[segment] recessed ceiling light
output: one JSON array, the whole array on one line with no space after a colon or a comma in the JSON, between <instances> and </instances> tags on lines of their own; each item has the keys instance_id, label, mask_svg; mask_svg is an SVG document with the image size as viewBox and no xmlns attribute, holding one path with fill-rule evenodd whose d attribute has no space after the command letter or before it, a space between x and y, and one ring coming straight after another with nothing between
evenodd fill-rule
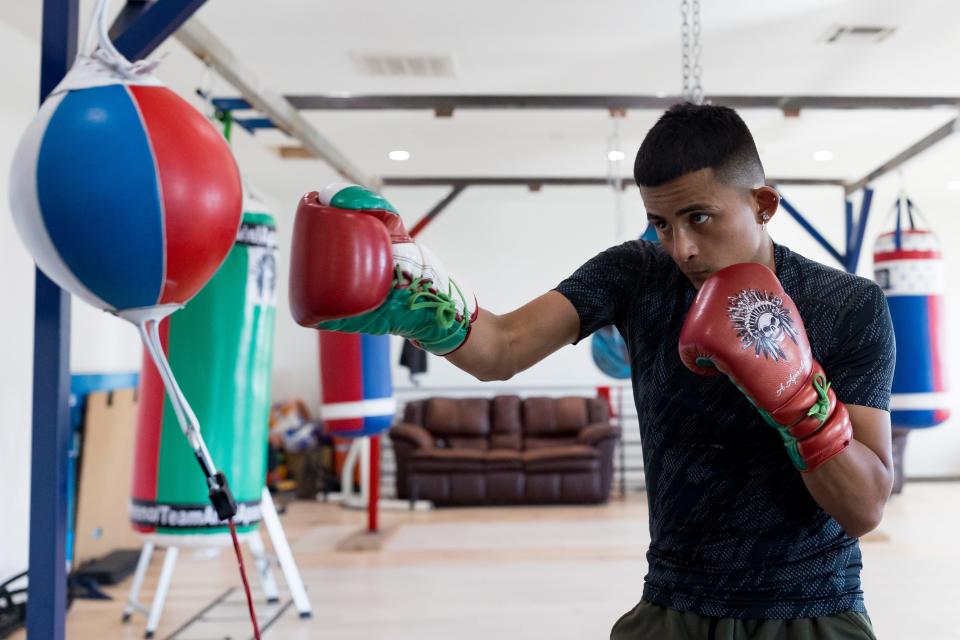
<instances>
[{"instance_id":1,"label":"recessed ceiling light","mask_svg":"<svg viewBox=\"0 0 960 640\"><path fill-rule=\"evenodd\" d=\"M625 155L623 151L617 150L612 150L608 152L608 159L611 161L620 161L624 159Z\"/></svg>"},{"instance_id":2,"label":"recessed ceiling light","mask_svg":"<svg viewBox=\"0 0 960 640\"><path fill-rule=\"evenodd\" d=\"M949 180L947 187L948 189L954 191L960 191L960 179Z\"/></svg>"},{"instance_id":3,"label":"recessed ceiling light","mask_svg":"<svg viewBox=\"0 0 960 640\"><path fill-rule=\"evenodd\" d=\"M388 156L391 160L398 161L407 161L410 157L410 152L403 150L394 150L389 152Z\"/></svg>"},{"instance_id":4,"label":"recessed ceiling light","mask_svg":"<svg viewBox=\"0 0 960 640\"><path fill-rule=\"evenodd\" d=\"M832 160L834 156L832 152L828 150L822 150L816 151L813 155L813 160L820 162L826 162Z\"/></svg>"}]
</instances>

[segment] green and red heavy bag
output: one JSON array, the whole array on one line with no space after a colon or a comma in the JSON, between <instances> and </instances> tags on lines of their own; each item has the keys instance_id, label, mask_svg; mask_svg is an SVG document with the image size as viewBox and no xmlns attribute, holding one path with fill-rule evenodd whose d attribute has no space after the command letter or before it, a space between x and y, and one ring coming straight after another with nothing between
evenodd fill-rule
<instances>
[{"instance_id":1,"label":"green and red heavy bag","mask_svg":"<svg viewBox=\"0 0 960 640\"><path fill-rule=\"evenodd\" d=\"M239 506L235 521L240 531L252 530L259 523L261 490L265 485L271 371L275 313L276 237L274 218L249 200L235 242L226 260L208 284L188 304L161 324L162 344L185 395L196 414L213 461L226 475ZM143 356L135 456L129 514L134 529L144 533L186 535L227 532L226 524L219 521L208 500L206 483L194 455L183 435L158 373L147 353Z\"/></svg>"}]
</instances>

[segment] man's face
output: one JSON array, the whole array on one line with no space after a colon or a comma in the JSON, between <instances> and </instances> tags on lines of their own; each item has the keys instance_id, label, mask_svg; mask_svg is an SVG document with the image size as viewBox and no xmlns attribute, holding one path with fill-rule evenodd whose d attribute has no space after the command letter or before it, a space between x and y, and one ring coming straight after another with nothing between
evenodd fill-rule
<instances>
[{"instance_id":1,"label":"man's face","mask_svg":"<svg viewBox=\"0 0 960 640\"><path fill-rule=\"evenodd\" d=\"M697 290L713 272L731 265L744 262L762 262L765 235L758 225L758 203L755 194L756 190L724 184L715 177L712 169L707 168L687 174L658 187L639 187L650 221L656 229L660 242Z\"/></svg>"}]
</instances>

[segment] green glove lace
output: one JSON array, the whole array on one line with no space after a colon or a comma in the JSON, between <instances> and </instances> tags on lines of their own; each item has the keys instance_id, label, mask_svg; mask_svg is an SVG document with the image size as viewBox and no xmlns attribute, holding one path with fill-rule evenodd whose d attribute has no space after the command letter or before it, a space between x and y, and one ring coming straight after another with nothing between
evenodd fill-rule
<instances>
[{"instance_id":1,"label":"green glove lace","mask_svg":"<svg viewBox=\"0 0 960 640\"><path fill-rule=\"evenodd\" d=\"M410 310L428 309L435 308L437 325L443 329L449 329L456 321L456 317L458 312L456 304L453 299L453 291L448 287L448 293L430 291L428 283L432 281L425 280L422 276L412 280L407 286L413 293L409 302ZM464 305L464 314L459 323L463 327L468 326L469 320L466 315L467 306L461 290L451 281L451 285L456 288L456 291ZM398 264L395 269L394 286L402 286L406 279Z\"/></svg>"},{"instance_id":2,"label":"green glove lace","mask_svg":"<svg viewBox=\"0 0 960 640\"><path fill-rule=\"evenodd\" d=\"M817 373L813 379L813 384L817 392L819 397L816 403L808 411L807 416L812 416L817 418L821 424L825 421L828 416L830 402L828 392L832 383L828 383L823 374Z\"/></svg>"}]
</instances>

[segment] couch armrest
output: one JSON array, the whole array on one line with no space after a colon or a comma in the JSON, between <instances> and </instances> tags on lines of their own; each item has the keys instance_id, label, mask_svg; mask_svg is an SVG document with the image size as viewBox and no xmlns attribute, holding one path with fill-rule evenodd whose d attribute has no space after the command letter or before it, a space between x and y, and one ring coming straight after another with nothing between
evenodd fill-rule
<instances>
[{"instance_id":1,"label":"couch armrest","mask_svg":"<svg viewBox=\"0 0 960 640\"><path fill-rule=\"evenodd\" d=\"M582 428L579 432L576 440L578 444L593 446L598 446L603 440L620 438L620 427L605 423L597 423L589 424Z\"/></svg>"},{"instance_id":2,"label":"couch armrest","mask_svg":"<svg viewBox=\"0 0 960 640\"><path fill-rule=\"evenodd\" d=\"M410 423L400 423L393 426L389 431L389 436L392 441L403 440L409 442L414 448L428 450L434 448L434 440L430 433L422 426Z\"/></svg>"}]
</instances>

